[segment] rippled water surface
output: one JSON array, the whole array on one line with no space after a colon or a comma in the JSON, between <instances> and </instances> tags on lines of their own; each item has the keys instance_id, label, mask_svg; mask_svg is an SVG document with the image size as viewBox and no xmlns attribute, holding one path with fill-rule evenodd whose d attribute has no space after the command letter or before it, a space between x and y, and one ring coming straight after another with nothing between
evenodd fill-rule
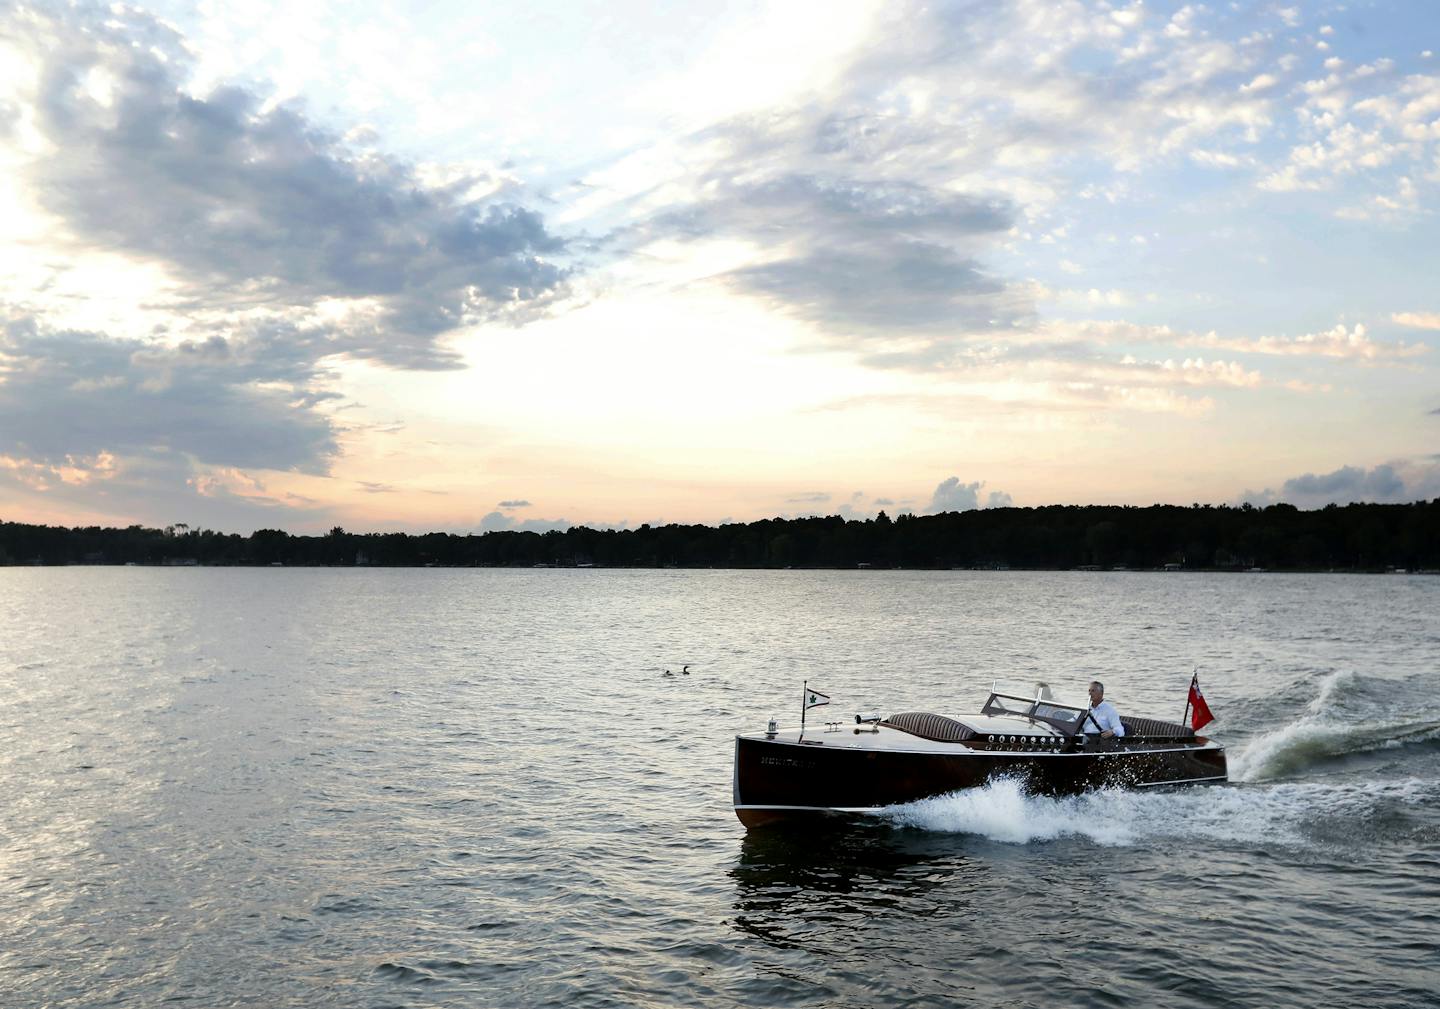
<instances>
[{"instance_id":1,"label":"rippled water surface","mask_svg":"<svg viewBox=\"0 0 1440 1009\"><path fill-rule=\"evenodd\" d=\"M0 568L0 1006L398 1006L947 1005L1436 1006L1440 994L1440 578L1116 573L220 570ZM1156 794L1115 791L1062 800L1028 797L1008 783L894 809L885 817L827 832L744 831L729 808L733 735L797 718L801 679L833 695L831 719L864 709L974 711L992 678L1103 679L1120 711L1178 719L1195 665L1231 755L1232 785Z\"/></svg>"}]
</instances>

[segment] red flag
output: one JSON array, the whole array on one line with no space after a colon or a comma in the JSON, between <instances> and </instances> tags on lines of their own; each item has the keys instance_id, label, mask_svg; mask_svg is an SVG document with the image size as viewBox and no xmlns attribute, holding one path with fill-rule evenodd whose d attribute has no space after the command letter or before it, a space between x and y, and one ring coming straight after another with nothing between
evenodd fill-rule
<instances>
[{"instance_id":1,"label":"red flag","mask_svg":"<svg viewBox=\"0 0 1440 1009\"><path fill-rule=\"evenodd\" d=\"M1215 719L1204 698L1198 683L1198 674L1193 677L1189 690L1188 706L1191 712L1191 729L1198 730Z\"/></svg>"}]
</instances>

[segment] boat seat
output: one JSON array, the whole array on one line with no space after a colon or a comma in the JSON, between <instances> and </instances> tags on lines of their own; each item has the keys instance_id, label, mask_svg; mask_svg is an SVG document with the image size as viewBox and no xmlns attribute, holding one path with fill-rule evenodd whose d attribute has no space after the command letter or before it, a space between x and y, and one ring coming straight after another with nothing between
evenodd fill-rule
<instances>
[{"instance_id":1,"label":"boat seat","mask_svg":"<svg viewBox=\"0 0 1440 1009\"><path fill-rule=\"evenodd\" d=\"M970 727L952 718L938 714L923 712L903 712L887 717L882 724L923 738L941 742L960 742L975 738L976 734Z\"/></svg>"},{"instance_id":2,"label":"boat seat","mask_svg":"<svg viewBox=\"0 0 1440 1009\"><path fill-rule=\"evenodd\" d=\"M1195 737L1195 731L1180 723L1144 717L1122 717L1121 721L1127 735L1191 739Z\"/></svg>"}]
</instances>

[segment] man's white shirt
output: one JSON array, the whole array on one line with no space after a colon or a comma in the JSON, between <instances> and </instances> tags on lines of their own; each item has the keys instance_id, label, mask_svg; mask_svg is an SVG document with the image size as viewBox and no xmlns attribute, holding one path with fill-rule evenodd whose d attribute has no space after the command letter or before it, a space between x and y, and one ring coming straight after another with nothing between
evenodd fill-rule
<instances>
[{"instance_id":1,"label":"man's white shirt","mask_svg":"<svg viewBox=\"0 0 1440 1009\"><path fill-rule=\"evenodd\" d=\"M1103 700L1091 709L1092 722L1090 717L1085 719L1082 731L1095 732L1112 731L1116 737L1123 736L1126 732L1116 709L1109 701ZM1100 728L1094 729L1097 722Z\"/></svg>"}]
</instances>

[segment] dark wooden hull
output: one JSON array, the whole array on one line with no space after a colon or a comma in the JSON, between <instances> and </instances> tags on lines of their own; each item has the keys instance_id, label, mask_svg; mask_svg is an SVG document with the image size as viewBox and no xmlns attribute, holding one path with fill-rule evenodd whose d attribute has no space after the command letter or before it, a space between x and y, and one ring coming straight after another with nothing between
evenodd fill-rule
<instances>
[{"instance_id":1,"label":"dark wooden hull","mask_svg":"<svg viewBox=\"0 0 1440 1009\"><path fill-rule=\"evenodd\" d=\"M1105 787L1144 787L1222 782L1228 777L1224 749L1202 738L1191 741L1133 739L1096 742L1085 748L1041 753L957 746L945 752L910 752L897 749L829 746L740 735L735 742L734 802L737 815L748 828L780 821L853 814L979 786L998 778L1014 778L1036 794L1067 795Z\"/></svg>"}]
</instances>

